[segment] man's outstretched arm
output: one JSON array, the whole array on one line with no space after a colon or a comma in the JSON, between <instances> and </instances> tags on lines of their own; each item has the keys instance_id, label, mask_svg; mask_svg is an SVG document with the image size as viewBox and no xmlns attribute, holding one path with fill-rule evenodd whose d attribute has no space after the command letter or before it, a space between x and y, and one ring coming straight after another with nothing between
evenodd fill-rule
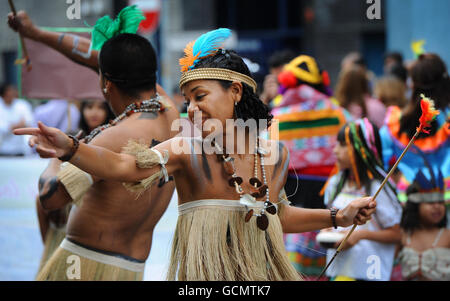
<instances>
[{"instance_id":1,"label":"man's outstretched arm","mask_svg":"<svg viewBox=\"0 0 450 301\"><path fill-rule=\"evenodd\" d=\"M12 12L8 14L8 26L15 31L20 33L25 37L44 44L56 50L75 62L90 68L96 72L98 72L98 51L93 50L89 51L91 42L89 39L75 35L44 30L35 25L25 11L19 11L15 17Z\"/></svg>"}]
</instances>

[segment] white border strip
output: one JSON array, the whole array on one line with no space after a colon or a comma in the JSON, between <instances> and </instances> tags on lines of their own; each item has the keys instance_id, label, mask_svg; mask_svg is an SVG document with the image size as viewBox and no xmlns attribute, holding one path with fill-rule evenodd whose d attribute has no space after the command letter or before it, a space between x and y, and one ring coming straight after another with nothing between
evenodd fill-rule
<instances>
[{"instance_id":1,"label":"white border strip","mask_svg":"<svg viewBox=\"0 0 450 301\"><path fill-rule=\"evenodd\" d=\"M82 257L108 265L112 265L117 267L135 272L144 272L145 263L140 263L128 261L128 260L96 252L85 248L75 244L71 242L65 238L60 245L60 247L68 251L76 254Z\"/></svg>"}]
</instances>

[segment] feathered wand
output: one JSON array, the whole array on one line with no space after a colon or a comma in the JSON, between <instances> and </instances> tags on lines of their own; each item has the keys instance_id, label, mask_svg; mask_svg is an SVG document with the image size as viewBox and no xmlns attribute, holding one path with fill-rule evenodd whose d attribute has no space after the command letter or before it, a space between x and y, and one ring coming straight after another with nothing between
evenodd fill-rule
<instances>
[{"instance_id":1,"label":"feathered wand","mask_svg":"<svg viewBox=\"0 0 450 301\"><path fill-rule=\"evenodd\" d=\"M399 163L402 159L408 150L414 142L420 133L425 133L429 134L428 128L430 127L432 122L440 112L435 109L433 100L430 99L421 94L421 103L422 114L419 120L420 124L416 129L416 132L391 169L383 181L373 197L374 201L386 183L397 167ZM352 228L340 244L335 253L327 265L321 273L317 279L320 279L325 273L328 268L341 250L352 233L355 229L357 225L355 223Z\"/></svg>"}]
</instances>

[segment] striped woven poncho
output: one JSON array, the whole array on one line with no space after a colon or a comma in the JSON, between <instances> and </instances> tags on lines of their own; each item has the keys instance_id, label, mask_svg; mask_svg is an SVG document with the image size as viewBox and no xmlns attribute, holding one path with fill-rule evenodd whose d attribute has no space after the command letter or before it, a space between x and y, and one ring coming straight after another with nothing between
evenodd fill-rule
<instances>
[{"instance_id":1,"label":"striped woven poncho","mask_svg":"<svg viewBox=\"0 0 450 301\"><path fill-rule=\"evenodd\" d=\"M286 146L290 153L290 174L294 171L303 176L307 175L323 177L328 177L335 164L336 159L333 153L333 149L336 144L336 136L341 127L347 122L351 120L350 114L338 105L335 100L307 85L301 85L297 87L289 89L282 95L277 106L271 112L279 122L279 138Z\"/></svg>"}]
</instances>

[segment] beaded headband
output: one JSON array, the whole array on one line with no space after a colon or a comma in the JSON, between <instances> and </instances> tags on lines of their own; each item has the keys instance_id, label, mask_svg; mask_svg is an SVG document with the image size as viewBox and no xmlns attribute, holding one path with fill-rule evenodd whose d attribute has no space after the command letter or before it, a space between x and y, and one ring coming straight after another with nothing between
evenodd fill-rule
<instances>
[{"instance_id":1,"label":"beaded headband","mask_svg":"<svg viewBox=\"0 0 450 301\"><path fill-rule=\"evenodd\" d=\"M423 158L425 167L427 168L430 174L430 177L424 175L426 174L421 170L418 171L410 187L414 187L416 191L407 194L408 201L414 203L419 203L442 202L445 200L445 189L444 178L442 173L440 169L436 172L435 172L426 158L419 150L418 154Z\"/></svg>"},{"instance_id":2,"label":"beaded headband","mask_svg":"<svg viewBox=\"0 0 450 301\"><path fill-rule=\"evenodd\" d=\"M180 88L188 82L195 80L207 79L211 79L243 82L252 88L256 94L256 83L250 76L234 71L222 68L201 68L195 69L196 65L203 59L215 54L219 50L226 39L231 35L231 31L226 28L220 28L208 32L202 35L194 41L187 44L184 50L184 56L179 60L182 74L180 79L179 86Z\"/></svg>"},{"instance_id":3,"label":"beaded headband","mask_svg":"<svg viewBox=\"0 0 450 301\"><path fill-rule=\"evenodd\" d=\"M254 93L256 93L256 89L257 85L255 81L250 77L244 74L230 70L221 68L198 68L200 69L189 70L183 73L182 73L179 84L180 89L184 85L188 82L196 80L205 79L211 79L233 81L237 81L242 82L246 84L251 87Z\"/></svg>"},{"instance_id":4,"label":"beaded headband","mask_svg":"<svg viewBox=\"0 0 450 301\"><path fill-rule=\"evenodd\" d=\"M413 193L408 195L408 201L414 203L422 203L439 202L443 202L444 200L444 193L442 192L422 192L420 193Z\"/></svg>"}]
</instances>

